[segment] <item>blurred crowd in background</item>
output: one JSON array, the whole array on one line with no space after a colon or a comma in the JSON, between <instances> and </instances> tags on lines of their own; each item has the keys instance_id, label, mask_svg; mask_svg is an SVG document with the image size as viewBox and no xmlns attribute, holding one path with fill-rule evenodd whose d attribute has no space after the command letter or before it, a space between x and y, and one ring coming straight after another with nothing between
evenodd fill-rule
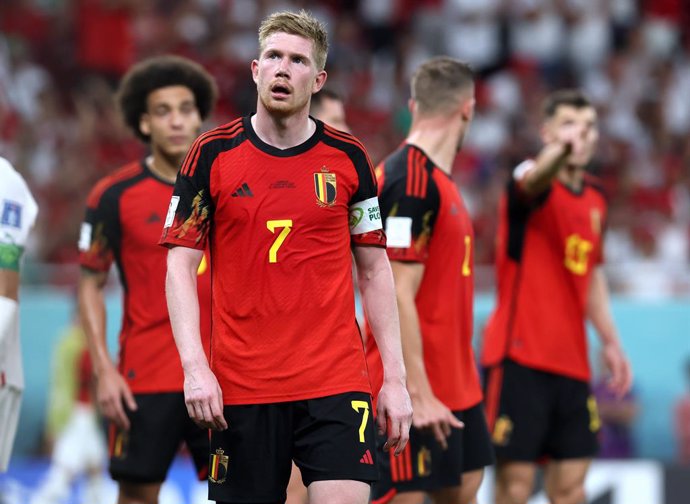
<instances>
[{"instance_id":1,"label":"blurred crowd in background","mask_svg":"<svg viewBox=\"0 0 690 504\"><path fill-rule=\"evenodd\" d=\"M125 162L145 154L145 150L124 127L114 106L113 91L130 64L149 56L173 52L201 62L217 78L221 98L208 128L254 110L256 97L248 63L258 54L256 27L267 12L284 8L306 8L327 23L330 36L327 86L344 96L351 131L365 143L375 164L396 147L408 129L409 79L416 66L431 55L446 54L470 62L479 76L476 116L453 172L476 224L476 264L487 266L477 278L478 290L491 289L497 202L513 167L539 149L540 102L549 91L562 87L582 87L599 108L602 141L592 171L609 190L610 206L606 252L611 283L616 292L646 298L690 295L690 2L679 0L365 0L280 1L260 0L1 0L0 5L0 155L9 158L25 176L40 205L39 230L29 252L33 263L75 265L77 254L76 242L87 192L96 180ZM69 285L77 273L69 268L45 268L32 280Z\"/></svg>"}]
</instances>

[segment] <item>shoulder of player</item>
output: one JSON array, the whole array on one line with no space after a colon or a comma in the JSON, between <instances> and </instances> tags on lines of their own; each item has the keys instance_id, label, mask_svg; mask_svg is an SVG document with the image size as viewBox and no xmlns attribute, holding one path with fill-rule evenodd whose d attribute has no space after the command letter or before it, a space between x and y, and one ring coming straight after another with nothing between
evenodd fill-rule
<instances>
[{"instance_id":1,"label":"shoulder of player","mask_svg":"<svg viewBox=\"0 0 690 504\"><path fill-rule=\"evenodd\" d=\"M244 124L244 117L240 117L228 123L212 129L200 135L191 146L183 163L181 171L182 175L189 175L195 171L195 166L202 153L206 156L210 154L213 159L222 152L231 150L241 144L247 137L244 133L245 129ZM206 158L207 164L210 160Z\"/></svg>"},{"instance_id":2,"label":"shoulder of player","mask_svg":"<svg viewBox=\"0 0 690 504\"><path fill-rule=\"evenodd\" d=\"M0 177L3 181L3 185L8 184L6 185L12 184L15 188L19 186L25 188L28 192L28 186L25 180L21 174L15 169L9 161L4 158L0 157Z\"/></svg>"},{"instance_id":3,"label":"shoulder of player","mask_svg":"<svg viewBox=\"0 0 690 504\"><path fill-rule=\"evenodd\" d=\"M105 194L120 194L123 189L131 185L135 180L139 178L144 174L144 170L141 161L134 161L123 166L112 173L104 177L97 182L89 194L87 201L87 206L92 207L98 206L103 198Z\"/></svg>"},{"instance_id":4,"label":"shoulder of player","mask_svg":"<svg viewBox=\"0 0 690 504\"><path fill-rule=\"evenodd\" d=\"M603 181L599 178L593 175L589 174L585 174L584 181L584 188L592 191L605 201L609 200L609 196L604 186Z\"/></svg>"},{"instance_id":5,"label":"shoulder of player","mask_svg":"<svg viewBox=\"0 0 690 504\"><path fill-rule=\"evenodd\" d=\"M345 153L356 165L364 160L371 169L373 165L370 159L367 151L363 144L354 136L348 133L336 129L324 123L323 124L323 133L321 138L322 142Z\"/></svg>"},{"instance_id":6,"label":"shoulder of player","mask_svg":"<svg viewBox=\"0 0 690 504\"><path fill-rule=\"evenodd\" d=\"M437 198L440 192L434 176L435 167L432 161L420 150L408 144L404 144L383 161L384 171L384 189L393 189L409 197L418 199Z\"/></svg>"}]
</instances>

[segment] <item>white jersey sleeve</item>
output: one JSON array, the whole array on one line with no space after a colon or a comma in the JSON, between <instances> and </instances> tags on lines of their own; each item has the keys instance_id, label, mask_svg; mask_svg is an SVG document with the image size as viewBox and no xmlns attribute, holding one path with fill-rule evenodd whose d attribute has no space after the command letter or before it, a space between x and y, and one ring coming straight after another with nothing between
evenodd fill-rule
<instances>
[{"instance_id":1,"label":"white jersey sleeve","mask_svg":"<svg viewBox=\"0 0 690 504\"><path fill-rule=\"evenodd\" d=\"M19 260L26 244L30 230L34 226L38 212L38 207L25 181L6 159L0 157L0 268L18 270Z\"/></svg>"}]
</instances>

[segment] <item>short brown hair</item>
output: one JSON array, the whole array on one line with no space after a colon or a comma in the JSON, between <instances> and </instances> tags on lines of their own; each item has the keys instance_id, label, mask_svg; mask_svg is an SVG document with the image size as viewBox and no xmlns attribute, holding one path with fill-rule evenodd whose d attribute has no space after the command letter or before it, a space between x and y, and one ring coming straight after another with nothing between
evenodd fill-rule
<instances>
[{"instance_id":1,"label":"short brown hair","mask_svg":"<svg viewBox=\"0 0 690 504\"><path fill-rule=\"evenodd\" d=\"M415 72L411 80L411 97L418 105L420 113L435 113L447 107L448 103L457 101L459 93L472 88L474 81L474 75L470 66L464 62L445 56L439 56L431 59L421 65Z\"/></svg>"},{"instance_id":2,"label":"short brown hair","mask_svg":"<svg viewBox=\"0 0 690 504\"><path fill-rule=\"evenodd\" d=\"M570 106L577 109L593 107L592 103L586 95L581 91L577 89L561 89L553 92L546 97L542 106L542 112L545 119L553 118L559 106Z\"/></svg>"},{"instance_id":3,"label":"short brown hair","mask_svg":"<svg viewBox=\"0 0 690 504\"><path fill-rule=\"evenodd\" d=\"M125 122L138 138L145 142L149 141L149 136L142 133L139 127L141 117L147 110L147 99L150 93L164 87L173 86L183 86L189 88L194 95L195 103L202 120L205 120L213 108L217 95L217 88L214 80L208 72L200 65L188 59L176 56L166 55L147 59L133 66L122 79L117 95L117 101Z\"/></svg>"},{"instance_id":4,"label":"short brown hair","mask_svg":"<svg viewBox=\"0 0 690 504\"><path fill-rule=\"evenodd\" d=\"M314 50L314 61L316 66L319 71L324 70L328 51L328 43L327 32L324 24L308 12L302 9L299 13L284 11L274 13L267 17L261 24L259 28L259 39L260 51L263 51L267 38L274 33L282 32L303 37L312 41Z\"/></svg>"}]
</instances>

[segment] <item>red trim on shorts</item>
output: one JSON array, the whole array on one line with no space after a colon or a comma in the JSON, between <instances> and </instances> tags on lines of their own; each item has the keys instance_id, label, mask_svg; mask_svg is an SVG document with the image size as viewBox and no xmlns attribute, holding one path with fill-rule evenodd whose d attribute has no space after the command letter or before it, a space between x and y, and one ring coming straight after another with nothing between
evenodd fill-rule
<instances>
[{"instance_id":1,"label":"red trim on shorts","mask_svg":"<svg viewBox=\"0 0 690 504\"><path fill-rule=\"evenodd\" d=\"M504 370L503 365L497 365L489 370L487 389L485 401L488 428L490 433L493 432L499 408Z\"/></svg>"}]
</instances>

